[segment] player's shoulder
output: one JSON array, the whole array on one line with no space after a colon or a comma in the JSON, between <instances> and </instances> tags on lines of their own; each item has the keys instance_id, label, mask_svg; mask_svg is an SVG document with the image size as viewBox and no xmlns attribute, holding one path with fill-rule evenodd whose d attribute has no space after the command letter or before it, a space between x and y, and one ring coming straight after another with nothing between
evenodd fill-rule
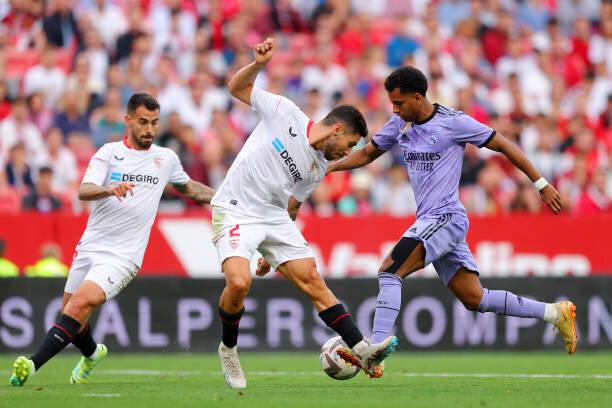
<instances>
[{"instance_id":1,"label":"player's shoulder","mask_svg":"<svg viewBox=\"0 0 612 408\"><path fill-rule=\"evenodd\" d=\"M436 111L436 115L440 117L440 118L451 117L456 117L461 115L465 115L466 114L462 111L436 103L435 106Z\"/></svg>"},{"instance_id":2,"label":"player's shoulder","mask_svg":"<svg viewBox=\"0 0 612 408\"><path fill-rule=\"evenodd\" d=\"M167 158L179 160L177 155L175 151L169 148L157 145L155 145L155 144L151 146L151 152L156 154L157 155L167 157Z\"/></svg>"},{"instance_id":3,"label":"player's shoulder","mask_svg":"<svg viewBox=\"0 0 612 408\"><path fill-rule=\"evenodd\" d=\"M117 151L120 147L122 142L108 142L110 143L106 143L100 147L97 151L95 155L96 156L100 158L108 158L112 153Z\"/></svg>"}]
</instances>

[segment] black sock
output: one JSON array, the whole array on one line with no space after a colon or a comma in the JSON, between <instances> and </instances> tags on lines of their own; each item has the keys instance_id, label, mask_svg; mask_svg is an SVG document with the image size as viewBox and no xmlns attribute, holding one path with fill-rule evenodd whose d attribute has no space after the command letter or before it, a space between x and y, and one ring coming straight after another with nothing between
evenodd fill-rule
<instances>
[{"instance_id":1,"label":"black sock","mask_svg":"<svg viewBox=\"0 0 612 408\"><path fill-rule=\"evenodd\" d=\"M219 314L221 319L222 325L222 341L225 346L231 348L237 345L237 341L238 335L238 331L240 319L244 312L244 307L238 312L234 314L227 313L219 306Z\"/></svg>"},{"instance_id":2,"label":"black sock","mask_svg":"<svg viewBox=\"0 0 612 408\"><path fill-rule=\"evenodd\" d=\"M82 353L86 357L90 357L96 351L97 345L92 337L89 324L86 324L85 328L80 332L72 342Z\"/></svg>"},{"instance_id":3,"label":"black sock","mask_svg":"<svg viewBox=\"0 0 612 408\"><path fill-rule=\"evenodd\" d=\"M346 343L349 348L351 348L363 339L363 335L354 323L342 304L337 304L320 312L319 316L326 324L329 327L338 333Z\"/></svg>"},{"instance_id":4,"label":"black sock","mask_svg":"<svg viewBox=\"0 0 612 408\"><path fill-rule=\"evenodd\" d=\"M37 370L50 359L66 347L71 342L75 339L78 334L81 324L74 319L64 314L63 313L54 325L47 333L37 352L29 358L34 362L36 370Z\"/></svg>"}]
</instances>

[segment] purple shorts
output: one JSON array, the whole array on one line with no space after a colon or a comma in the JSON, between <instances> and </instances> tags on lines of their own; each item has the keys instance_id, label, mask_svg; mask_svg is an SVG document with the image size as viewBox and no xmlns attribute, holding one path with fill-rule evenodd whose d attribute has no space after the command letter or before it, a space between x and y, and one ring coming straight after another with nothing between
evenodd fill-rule
<instances>
[{"instance_id":1,"label":"purple shorts","mask_svg":"<svg viewBox=\"0 0 612 408\"><path fill-rule=\"evenodd\" d=\"M446 214L436 218L419 218L402 236L419 240L423 243L426 251L425 260L425 267L431 263L446 286L456 273L462 266L471 271L478 273L477 267L472 254L466 242L466 237L469 226L469 221L465 215L453 213L455 214Z\"/></svg>"}]
</instances>

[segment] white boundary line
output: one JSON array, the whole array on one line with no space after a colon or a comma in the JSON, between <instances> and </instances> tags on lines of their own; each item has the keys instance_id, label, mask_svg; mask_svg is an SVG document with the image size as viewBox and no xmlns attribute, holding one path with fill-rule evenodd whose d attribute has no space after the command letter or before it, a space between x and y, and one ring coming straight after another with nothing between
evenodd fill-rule
<instances>
[{"instance_id":1,"label":"white boundary line","mask_svg":"<svg viewBox=\"0 0 612 408\"><path fill-rule=\"evenodd\" d=\"M416 377L445 378L507 378L530 379L589 379L612 380L612 374L555 374L499 373L444 373L408 372L406 373L394 373L393 376ZM141 376L184 376L207 375L220 375L220 372L214 371L207 371L205 372L197 370L186 371L154 370L106 369L108 370L97 370L96 374L108 375ZM324 373L316 371L247 371L246 376L320 376Z\"/></svg>"}]
</instances>

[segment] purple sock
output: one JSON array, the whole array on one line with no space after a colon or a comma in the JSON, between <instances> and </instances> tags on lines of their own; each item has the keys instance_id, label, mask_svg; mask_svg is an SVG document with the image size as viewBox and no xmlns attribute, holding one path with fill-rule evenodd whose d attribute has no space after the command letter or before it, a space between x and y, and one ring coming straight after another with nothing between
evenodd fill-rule
<instances>
[{"instance_id":1,"label":"purple sock","mask_svg":"<svg viewBox=\"0 0 612 408\"><path fill-rule=\"evenodd\" d=\"M544 319L545 303L517 296L510 292L501 290L489 290L483 287L483 296L479 305L477 311L482 313L487 312L494 312L503 315L530 318Z\"/></svg>"},{"instance_id":2,"label":"purple sock","mask_svg":"<svg viewBox=\"0 0 612 408\"><path fill-rule=\"evenodd\" d=\"M379 285L379 292L377 300L372 338L372 343L379 343L388 337L391 333L400 310L401 302L402 279L394 274L388 273L382 273L378 275Z\"/></svg>"}]
</instances>

